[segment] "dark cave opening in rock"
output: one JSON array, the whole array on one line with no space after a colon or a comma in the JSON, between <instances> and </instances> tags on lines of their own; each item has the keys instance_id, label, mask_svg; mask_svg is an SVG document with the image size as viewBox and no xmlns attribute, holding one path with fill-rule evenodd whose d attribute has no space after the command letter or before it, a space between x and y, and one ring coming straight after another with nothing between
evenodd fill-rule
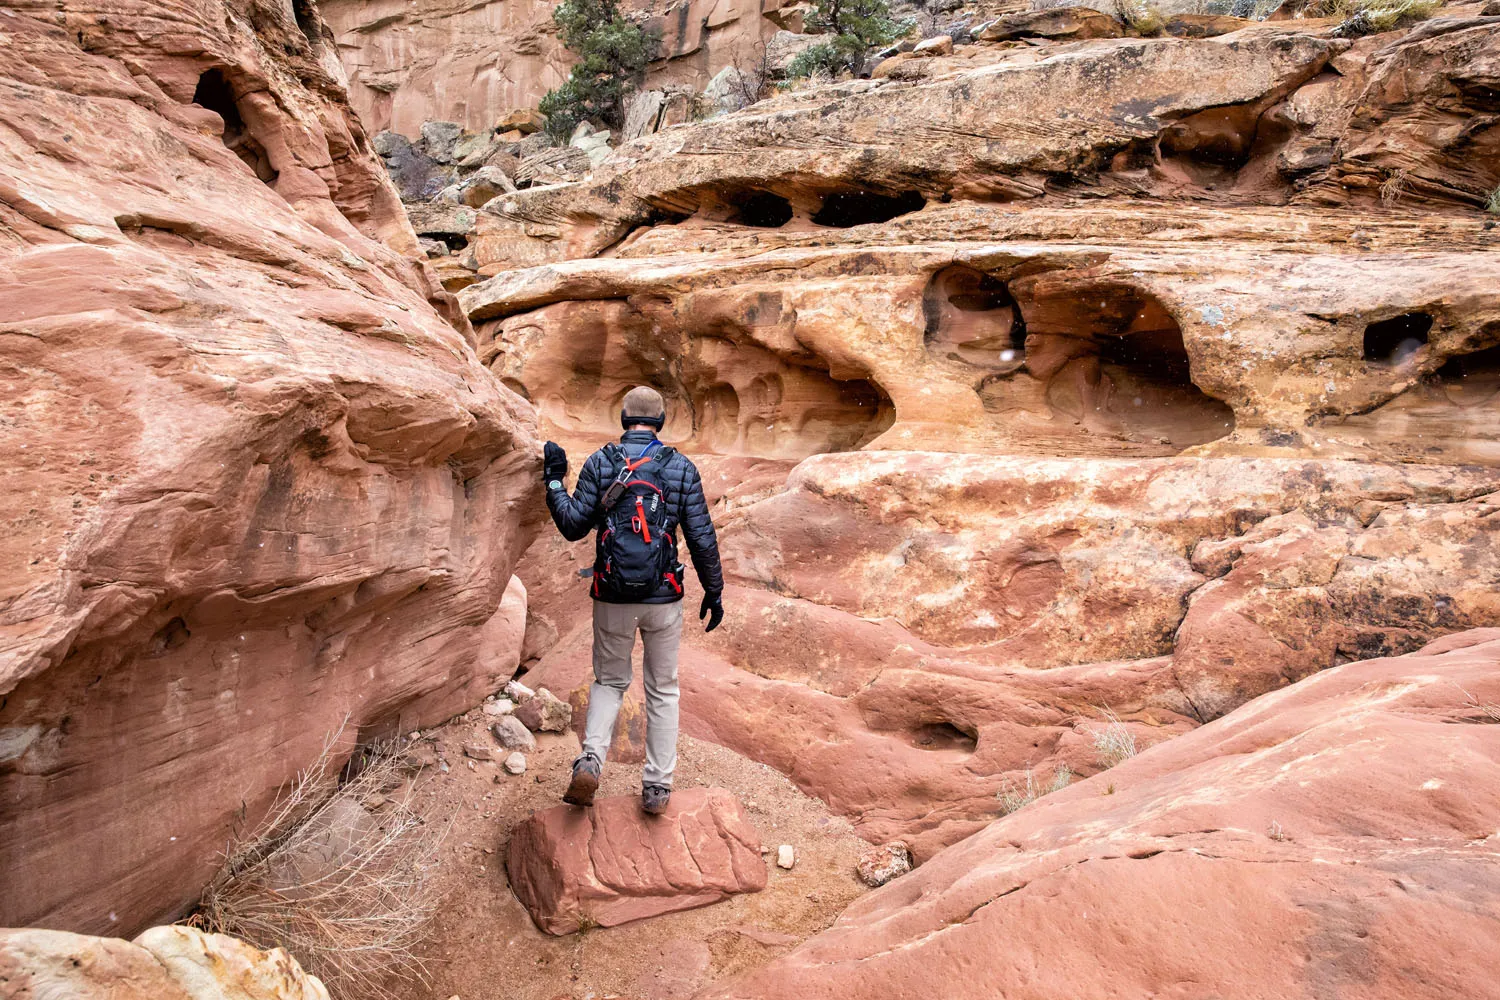
<instances>
[{"instance_id":1,"label":"dark cave opening in rock","mask_svg":"<svg viewBox=\"0 0 1500 1000\"><path fill-rule=\"evenodd\" d=\"M1466 407L1487 403L1500 395L1500 345L1448 358L1435 374L1441 387L1450 402Z\"/></svg>"},{"instance_id":2,"label":"dark cave opening in rock","mask_svg":"<svg viewBox=\"0 0 1500 1000\"><path fill-rule=\"evenodd\" d=\"M936 273L924 293L923 303L925 327L924 340L929 351L952 360L985 367L1005 366L1019 361L1025 354L1026 326L1019 309L1003 281L969 266L954 264Z\"/></svg>"},{"instance_id":3,"label":"dark cave opening in rock","mask_svg":"<svg viewBox=\"0 0 1500 1000\"><path fill-rule=\"evenodd\" d=\"M1368 362L1385 365L1399 365L1427 343L1434 319L1431 315L1423 312L1413 312L1371 323L1366 327L1363 338L1363 359Z\"/></svg>"},{"instance_id":4,"label":"dark cave opening in rock","mask_svg":"<svg viewBox=\"0 0 1500 1000\"><path fill-rule=\"evenodd\" d=\"M753 190L745 193L737 199L739 207L731 221L744 225L759 228L778 228L787 224L793 218L794 210L789 200L773 193L759 190Z\"/></svg>"},{"instance_id":5,"label":"dark cave opening in rock","mask_svg":"<svg viewBox=\"0 0 1500 1000\"><path fill-rule=\"evenodd\" d=\"M1086 437L1102 438L1111 447L1139 454L1169 454L1228 435L1235 426L1232 408L1201 390L1192 380L1190 359L1180 325L1157 298L1131 285L1115 282L1079 285L1065 272L1055 272L1011 283L1028 327L1026 369L1044 384L1045 399L1055 418L1070 418Z\"/></svg>"},{"instance_id":6,"label":"dark cave opening in rock","mask_svg":"<svg viewBox=\"0 0 1500 1000\"><path fill-rule=\"evenodd\" d=\"M218 114L225 124L221 138L225 145L250 167L260 180L269 184L277 179L278 173L272 166L264 147L253 138L239 110L232 85L219 68L211 68L201 75L195 89L192 103Z\"/></svg>"},{"instance_id":7,"label":"dark cave opening in rock","mask_svg":"<svg viewBox=\"0 0 1500 1000\"><path fill-rule=\"evenodd\" d=\"M899 216L922 210L926 201L918 191L910 190L892 196L861 189L831 192L824 197L820 207L810 220L816 225L837 228L848 228L861 225L884 223Z\"/></svg>"},{"instance_id":8,"label":"dark cave opening in rock","mask_svg":"<svg viewBox=\"0 0 1500 1000\"><path fill-rule=\"evenodd\" d=\"M911 743L919 749L936 751L945 750L956 750L971 754L977 750L977 736L947 721L922 725L911 733Z\"/></svg>"}]
</instances>

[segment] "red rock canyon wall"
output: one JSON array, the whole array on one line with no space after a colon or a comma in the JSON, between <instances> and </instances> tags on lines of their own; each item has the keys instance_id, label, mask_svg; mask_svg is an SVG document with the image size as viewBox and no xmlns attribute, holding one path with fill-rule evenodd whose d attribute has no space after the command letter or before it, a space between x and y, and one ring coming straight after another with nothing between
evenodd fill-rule
<instances>
[{"instance_id":1,"label":"red rock canyon wall","mask_svg":"<svg viewBox=\"0 0 1500 1000\"><path fill-rule=\"evenodd\" d=\"M158 4L21 2L0 13L0 460L10 474L0 495L6 529L0 554L0 921L121 934L180 913L212 870L232 825L254 815L349 716L346 740L375 738L431 723L475 703L515 665L518 637L489 627L530 533L522 512L535 509L533 411L476 363L470 326L417 258L415 237L348 101L329 31L311 4L240 0Z\"/></svg>"}]
</instances>

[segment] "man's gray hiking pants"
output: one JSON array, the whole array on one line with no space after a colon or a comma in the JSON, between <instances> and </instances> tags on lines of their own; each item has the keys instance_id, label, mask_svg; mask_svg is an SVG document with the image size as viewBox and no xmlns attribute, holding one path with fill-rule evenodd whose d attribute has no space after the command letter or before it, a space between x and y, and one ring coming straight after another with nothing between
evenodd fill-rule
<instances>
[{"instance_id":1,"label":"man's gray hiking pants","mask_svg":"<svg viewBox=\"0 0 1500 1000\"><path fill-rule=\"evenodd\" d=\"M663 604L614 604L596 601L594 605L593 681L590 690L583 750L603 761L610 745L622 700L632 678L632 655L636 631L640 631L644 650L643 673L647 727L647 758L642 777L643 785L655 784L671 787L676 764L679 715L678 653L683 620L682 602Z\"/></svg>"}]
</instances>

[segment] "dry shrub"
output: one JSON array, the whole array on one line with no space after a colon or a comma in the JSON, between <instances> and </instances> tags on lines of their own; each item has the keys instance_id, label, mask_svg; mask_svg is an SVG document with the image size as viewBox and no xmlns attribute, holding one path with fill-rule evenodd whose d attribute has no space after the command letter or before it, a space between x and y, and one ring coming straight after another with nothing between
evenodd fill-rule
<instances>
[{"instance_id":1,"label":"dry shrub","mask_svg":"<svg viewBox=\"0 0 1500 1000\"><path fill-rule=\"evenodd\" d=\"M1393 206L1399 202L1406 193L1407 172L1403 169L1397 169L1390 172L1379 188L1380 201L1387 206Z\"/></svg>"},{"instance_id":2,"label":"dry shrub","mask_svg":"<svg viewBox=\"0 0 1500 1000\"><path fill-rule=\"evenodd\" d=\"M319 759L300 775L260 825L232 840L220 872L205 891L194 922L211 931L236 935L262 948L283 947L323 981L337 1000L395 1000L410 995L404 987L426 983L426 971L414 952L438 903L436 884L438 852L453 818L435 823L415 810L403 756L376 749L359 750L341 780L334 753L344 729L327 739Z\"/></svg>"},{"instance_id":3,"label":"dry shrub","mask_svg":"<svg viewBox=\"0 0 1500 1000\"><path fill-rule=\"evenodd\" d=\"M1306 17L1340 17L1343 21L1334 29L1335 34L1346 37L1355 37L1387 31L1428 18L1443 5L1443 0L1313 0L1303 8L1302 14Z\"/></svg>"},{"instance_id":4,"label":"dry shrub","mask_svg":"<svg viewBox=\"0 0 1500 1000\"><path fill-rule=\"evenodd\" d=\"M1098 764L1102 769L1109 769L1136 755L1138 751L1134 737L1112 710L1104 709L1103 713L1108 724L1093 733L1093 743Z\"/></svg>"},{"instance_id":5,"label":"dry shrub","mask_svg":"<svg viewBox=\"0 0 1500 1000\"><path fill-rule=\"evenodd\" d=\"M1071 770L1065 765L1061 765L1056 770L1049 785L1043 786L1037 780L1032 769L1028 768L1024 773L1024 781L1019 785L1007 778L997 793L1003 815L1008 815L1030 804L1042 796L1065 788L1071 781L1073 776Z\"/></svg>"},{"instance_id":6,"label":"dry shrub","mask_svg":"<svg viewBox=\"0 0 1500 1000\"><path fill-rule=\"evenodd\" d=\"M1486 211L1492 214L1500 215L1500 186L1491 192L1488 198L1486 206Z\"/></svg>"}]
</instances>

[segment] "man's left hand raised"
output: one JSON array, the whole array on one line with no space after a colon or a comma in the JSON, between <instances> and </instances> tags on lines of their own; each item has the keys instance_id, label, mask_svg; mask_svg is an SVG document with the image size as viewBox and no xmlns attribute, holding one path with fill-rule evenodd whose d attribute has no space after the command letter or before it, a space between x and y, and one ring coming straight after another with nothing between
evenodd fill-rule
<instances>
[{"instance_id":1,"label":"man's left hand raised","mask_svg":"<svg viewBox=\"0 0 1500 1000\"><path fill-rule=\"evenodd\" d=\"M543 480L548 489L560 488L568 470L568 462L565 450L560 446L548 440L544 445L542 469L543 469Z\"/></svg>"}]
</instances>

